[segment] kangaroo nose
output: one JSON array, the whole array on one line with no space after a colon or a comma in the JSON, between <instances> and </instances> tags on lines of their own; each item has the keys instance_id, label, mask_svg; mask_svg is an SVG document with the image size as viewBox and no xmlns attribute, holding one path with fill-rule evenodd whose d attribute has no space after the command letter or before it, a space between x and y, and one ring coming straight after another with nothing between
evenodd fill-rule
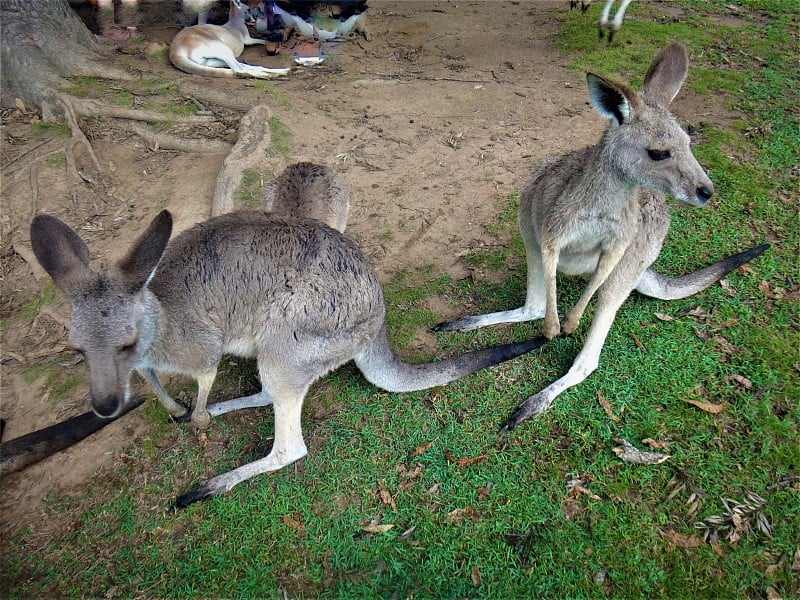
<instances>
[{"instance_id":1,"label":"kangaroo nose","mask_svg":"<svg viewBox=\"0 0 800 600\"><path fill-rule=\"evenodd\" d=\"M106 396L108 397L97 399L99 398L93 398L92 403L92 411L99 417L105 419L110 419L116 416L122 404L116 396Z\"/></svg>"},{"instance_id":2,"label":"kangaroo nose","mask_svg":"<svg viewBox=\"0 0 800 600\"><path fill-rule=\"evenodd\" d=\"M702 203L706 203L712 196L714 192L710 188L705 186L701 186L696 189L696 194L698 198Z\"/></svg>"}]
</instances>

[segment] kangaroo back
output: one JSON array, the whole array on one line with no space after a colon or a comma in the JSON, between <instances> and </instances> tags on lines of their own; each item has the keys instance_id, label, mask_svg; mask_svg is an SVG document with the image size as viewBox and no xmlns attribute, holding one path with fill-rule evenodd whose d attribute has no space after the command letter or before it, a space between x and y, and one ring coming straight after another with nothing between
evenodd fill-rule
<instances>
[{"instance_id":1,"label":"kangaroo back","mask_svg":"<svg viewBox=\"0 0 800 600\"><path fill-rule=\"evenodd\" d=\"M310 162L300 162L288 166L285 170L268 185L265 191L264 209L279 216L316 219L341 232L345 230L350 209L349 194L346 183L328 167Z\"/></svg>"}]
</instances>

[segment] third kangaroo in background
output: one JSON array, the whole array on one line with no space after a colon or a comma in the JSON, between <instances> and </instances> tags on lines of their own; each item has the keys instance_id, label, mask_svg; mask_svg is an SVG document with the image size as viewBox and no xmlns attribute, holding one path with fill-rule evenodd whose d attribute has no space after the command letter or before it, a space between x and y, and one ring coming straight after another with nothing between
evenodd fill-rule
<instances>
[{"instance_id":1,"label":"third kangaroo in background","mask_svg":"<svg viewBox=\"0 0 800 600\"><path fill-rule=\"evenodd\" d=\"M763 245L719 261L706 268L676 279L668 279L650 268L660 252L670 224L665 193L688 205L703 206L713 194L713 185L691 152L689 137L668 110L669 105L680 89L689 69L685 46L675 41L659 52L647 71L643 89L638 94L626 86L589 73L587 79L591 104L610 123L598 145L540 162L523 189L519 210L519 224L526 251L528 274L526 304L519 309L463 318L436 326L437 330L467 330L498 323L527 321L544 317L543 332L547 338L574 332L593 293L598 293L596 310L586 341L568 373L522 404L502 428L508 431L526 418L543 413L561 392L581 382L598 367L601 349L619 307L633 290L658 299L679 299L697 293L724 277L727 273L762 253L769 246ZM589 279L585 291L561 324L557 314L556 271Z\"/></svg>"},{"instance_id":2,"label":"third kangaroo in background","mask_svg":"<svg viewBox=\"0 0 800 600\"><path fill-rule=\"evenodd\" d=\"M276 215L297 218L314 218L343 233L346 227L350 207L348 187L344 180L326 166L309 162L299 162L287 166L283 172L269 183L266 188L263 209Z\"/></svg>"}]
</instances>

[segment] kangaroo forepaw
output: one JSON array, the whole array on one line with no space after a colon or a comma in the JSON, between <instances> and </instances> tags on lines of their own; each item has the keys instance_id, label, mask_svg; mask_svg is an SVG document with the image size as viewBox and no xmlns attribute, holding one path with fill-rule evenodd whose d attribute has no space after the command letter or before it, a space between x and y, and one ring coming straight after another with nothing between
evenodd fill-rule
<instances>
[{"instance_id":1,"label":"kangaroo forepaw","mask_svg":"<svg viewBox=\"0 0 800 600\"><path fill-rule=\"evenodd\" d=\"M554 323L550 323L544 322L542 328L542 333L544 337L550 340L558 336L561 331L561 327L558 321Z\"/></svg>"},{"instance_id":2,"label":"kangaroo forepaw","mask_svg":"<svg viewBox=\"0 0 800 600\"><path fill-rule=\"evenodd\" d=\"M573 333L577 328L580 321L580 317L573 319L568 316L562 324L561 329L561 335L569 335Z\"/></svg>"},{"instance_id":3,"label":"kangaroo forepaw","mask_svg":"<svg viewBox=\"0 0 800 600\"><path fill-rule=\"evenodd\" d=\"M539 416L548 409L552 401L538 394L531 397L519 406L500 429L498 433L503 434L508 433L523 421L527 419Z\"/></svg>"},{"instance_id":4,"label":"kangaroo forepaw","mask_svg":"<svg viewBox=\"0 0 800 600\"><path fill-rule=\"evenodd\" d=\"M192 412L190 419L193 426L196 432L202 432L207 430L210 428L211 420L211 416L207 410L199 411L196 410Z\"/></svg>"}]
</instances>

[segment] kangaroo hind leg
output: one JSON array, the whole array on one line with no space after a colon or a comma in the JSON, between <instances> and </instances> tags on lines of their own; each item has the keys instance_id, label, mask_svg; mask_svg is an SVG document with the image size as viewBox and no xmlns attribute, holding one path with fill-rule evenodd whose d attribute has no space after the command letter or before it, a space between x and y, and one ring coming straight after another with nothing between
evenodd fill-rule
<instances>
[{"instance_id":1,"label":"kangaroo hind leg","mask_svg":"<svg viewBox=\"0 0 800 600\"><path fill-rule=\"evenodd\" d=\"M280 377L280 370L271 365L269 377L266 374L264 368L260 365L262 388L262 393L272 398L274 410L275 434L272 449L267 456L212 478L200 484L176 500L173 508L183 508L196 501L207 500L225 493L243 481L260 474L281 469L305 456L307 452L302 433L301 417L303 401L313 379L307 379L303 382L291 381L291 377Z\"/></svg>"},{"instance_id":2,"label":"kangaroo hind leg","mask_svg":"<svg viewBox=\"0 0 800 600\"><path fill-rule=\"evenodd\" d=\"M546 299L545 292L545 282L541 254L531 226L520 227L525 246L527 262L527 279L526 298L523 306L515 309L473 316L466 316L453 321L441 323L433 327L431 331L467 331L495 324L522 322L540 319L545 316Z\"/></svg>"}]
</instances>

